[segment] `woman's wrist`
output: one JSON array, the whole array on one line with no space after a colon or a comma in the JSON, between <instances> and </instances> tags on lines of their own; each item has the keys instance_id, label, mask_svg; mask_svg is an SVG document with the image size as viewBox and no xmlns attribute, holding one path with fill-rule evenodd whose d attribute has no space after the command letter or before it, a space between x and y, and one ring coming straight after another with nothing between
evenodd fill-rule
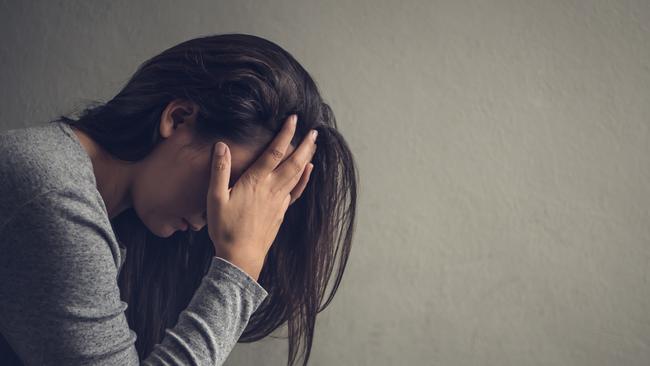
<instances>
[{"instance_id":1,"label":"woman's wrist","mask_svg":"<svg viewBox=\"0 0 650 366\"><path fill-rule=\"evenodd\" d=\"M229 255L221 253L217 253L215 256L223 259L234 265L246 273L251 277L257 282L260 274L262 265L258 263L254 260L240 258L233 255Z\"/></svg>"}]
</instances>

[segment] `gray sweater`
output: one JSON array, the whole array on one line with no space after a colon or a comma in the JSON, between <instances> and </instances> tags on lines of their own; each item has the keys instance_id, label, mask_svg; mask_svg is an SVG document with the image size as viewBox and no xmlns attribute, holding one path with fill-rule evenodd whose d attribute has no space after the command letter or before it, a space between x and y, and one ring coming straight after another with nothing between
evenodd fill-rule
<instances>
[{"instance_id":1,"label":"gray sweater","mask_svg":"<svg viewBox=\"0 0 650 366\"><path fill-rule=\"evenodd\" d=\"M121 300L117 280L127 250L120 246L112 229L105 204L97 188L91 160L68 124L57 122L6 131L0 134L0 358L0 365L221 365L237 342L253 313L267 296L267 291L239 267L219 257L213 257L208 271L188 306L180 315L176 326L165 331L165 337L144 360L139 360L134 345L137 335L129 328L124 311L129 305Z\"/></svg>"}]
</instances>

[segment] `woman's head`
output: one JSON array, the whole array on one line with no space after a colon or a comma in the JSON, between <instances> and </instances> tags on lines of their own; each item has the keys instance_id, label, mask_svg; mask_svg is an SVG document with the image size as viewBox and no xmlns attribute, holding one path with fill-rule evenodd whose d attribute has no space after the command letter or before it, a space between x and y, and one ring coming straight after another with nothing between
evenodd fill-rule
<instances>
[{"instance_id":1,"label":"woman's head","mask_svg":"<svg viewBox=\"0 0 650 366\"><path fill-rule=\"evenodd\" d=\"M179 314L187 305L209 266L214 250L206 231L205 209L211 151L217 140L229 144L232 156L231 186L275 136L288 116L295 113L299 119L287 158L311 128L318 130L318 148L311 161L315 165L301 197L289 207L274 243L268 253L258 281L270 293L251 318L239 341L250 342L263 338L287 323L289 334L289 363L293 363L300 344L304 347L304 363L309 358L316 316L332 300L343 274L351 246L356 204L357 173L352 154L338 130L333 112L323 99L308 72L284 49L261 37L243 34L224 34L197 38L180 43L144 62L115 97L84 109L77 120L62 116L52 122L62 121L83 132L115 159L137 165L131 192L133 206L111 220L117 237L129 251L118 279L123 299L128 302L127 319L138 335L135 346L143 357L164 337L164 329L173 327ZM181 218L186 218L202 230L177 231ZM325 289L333 281L329 296L325 297ZM330 276L338 260L336 276Z\"/></svg>"},{"instance_id":2,"label":"woman's head","mask_svg":"<svg viewBox=\"0 0 650 366\"><path fill-rule=\"evenodd\" d=\"M199 106L192 101L180 99L171 100L161 114L159 128L161 140L149 154L141 160L128 164L130 175L128 182L128 207L132 208L143 223L153 234L162 237L168 237L178 230L183 230L183 219L189 223L192 230L201 230L207 223L206 200L210 178L212 157L212 148L217 141L225 142L231 150L231 176L229 186L233 186L242 174L259 156L265 148L262 143L238 143L226 138L216 138L207 145L205 137L201 137L196 128ZM286 160L296 148L290 144L282 161Z\"/></svg>"}]
</instances>

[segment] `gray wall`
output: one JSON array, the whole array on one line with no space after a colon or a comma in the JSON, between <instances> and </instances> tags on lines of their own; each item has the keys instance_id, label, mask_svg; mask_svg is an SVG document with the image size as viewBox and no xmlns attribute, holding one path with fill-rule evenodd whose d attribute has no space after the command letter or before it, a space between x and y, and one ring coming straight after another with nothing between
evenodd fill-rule
<instances>
[{"instance_id":1,"label":"gray wall","mask_svg":"<svg viewBox=\"0 0 650 366\"><path fill-rule=\"evenodd\" d=\"M333 303L319 317L311 365L650 365L650 1L543 0L459 1L238 1L0 1L2 107L0 117L2 130L43 122L90 99L109 99L143 60L178 42L208 33L245 32L267 37L287 49L311 72L336 114L342 130L357 157L361 175L358 225L353 250L345 278ZM267 339L255 344L238 344L230 355L227 365L284 365L287 349L285 339Z\"/></svg>"}]
</instances>

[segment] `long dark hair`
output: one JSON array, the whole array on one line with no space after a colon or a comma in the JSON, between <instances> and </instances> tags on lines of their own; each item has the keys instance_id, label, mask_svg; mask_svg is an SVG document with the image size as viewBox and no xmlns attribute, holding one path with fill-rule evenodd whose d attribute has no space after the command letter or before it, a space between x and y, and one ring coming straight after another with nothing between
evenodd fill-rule
<instances>
[{"instance_id":1,"label":"long dark hair","mask_svg":"<svg viewBox=\"0 0 650 366\"><path fill-rule=\"evenodd\" d=\"M168 49L141 64L119 93L106 103L90 102L74 120L63 115L49 122L64 122L84 132L114 157L126 161L137 161L147 156L160 141L159 128L161 113L171 100L178 98L195 102L199 108L195 131L207 144L223 138L247 145L272 140L290 114L298 114L298 124L292 145L296 146L310 129L318 129L318 148L312 160L314 167L302 196L288 208L277 236L268 254L257 282L270 293L252 316L238 342L249 343L260 339L287 323L289 344L288 365L293 365L301 348L305 366L311 352L316 316L329 305L341 281L350 251L354 226L358 177L352 153L339 131L332 109L322 98L315 83L308 73L289 53L273 42L257 36L242 34L219 34L190 39ZM137 334L135 346L141 359L145 358L164 337L166 328L174 327L181 311L185 309L208 269L214 250L205 225L201 231L178 231L166 239L153 235L140 220L133 209L129 208L110 220L117 238L128 254L118 279L122 300L128 303L126 314L129 325ZM338 265L329 296L324 296L338 258Z\"/></svg>"}]
</instances>

